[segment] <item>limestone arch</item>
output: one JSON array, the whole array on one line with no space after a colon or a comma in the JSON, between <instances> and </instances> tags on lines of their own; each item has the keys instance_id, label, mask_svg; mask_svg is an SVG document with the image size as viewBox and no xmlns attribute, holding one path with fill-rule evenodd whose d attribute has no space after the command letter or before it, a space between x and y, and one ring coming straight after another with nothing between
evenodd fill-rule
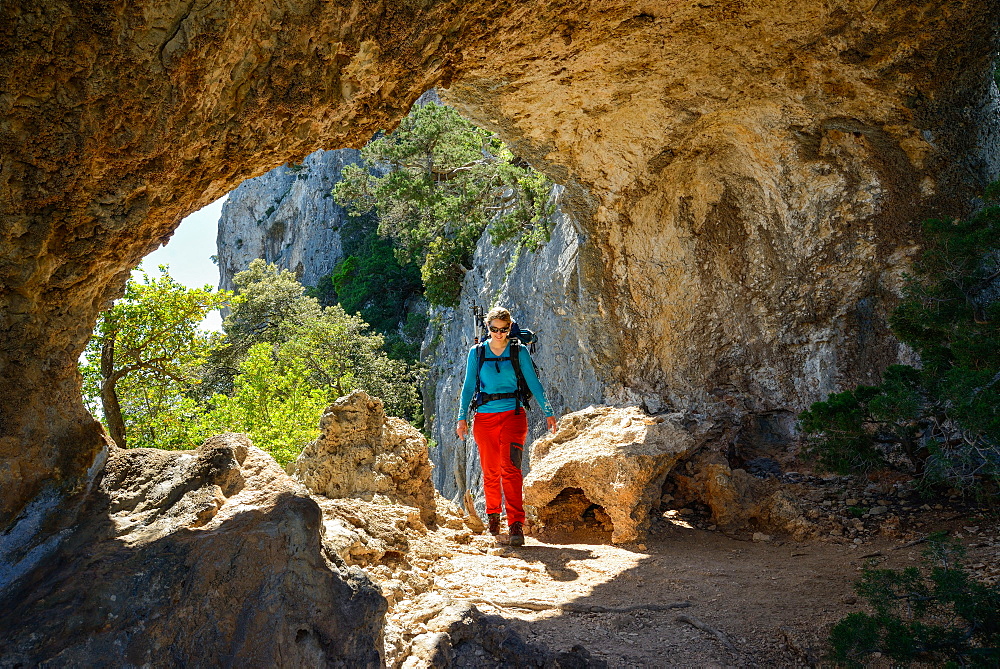
<instances>
[{"instance_id":1,"label":"limestone arch","mask_svg":"<svg viewBox=\"0 0 1000 669\"><path fill-rule=\"evenodd\" d=\"M590 238L586 285L598 298L592 341L612 398L625 402L650 394L682 401L729 401L762 411L823 390L800 381L822 365L832 384L863 378L893 353L880 320L890 300L891 276L915 241L911 224L920 212L967 204L969 194L997 172L996 143L996 90L987 76L996 46L997 12L989 0L958 2L742 2L456 2L429 0L163 3L146 1L123 3L7 3L0 12L0 50L9 66L0 76L0 214L4 219L0 257L0 456L0 528L7 528L32 503L50 511L85 489L101 462L102 432L80 403L75 363L100 309L120 293L129 269L169 236L183 216L224 194L244 179L320 148L359 145L377 129L392 126L421 92L435 86L468 116L505 136L521 153L570 189L578 219ZM827 263L822 299L793 291L843 248L845 263ZM872 333L863 350L852 351L849 342L860 330L852 310L868 299Z\"/></svg>"}]
</instances>

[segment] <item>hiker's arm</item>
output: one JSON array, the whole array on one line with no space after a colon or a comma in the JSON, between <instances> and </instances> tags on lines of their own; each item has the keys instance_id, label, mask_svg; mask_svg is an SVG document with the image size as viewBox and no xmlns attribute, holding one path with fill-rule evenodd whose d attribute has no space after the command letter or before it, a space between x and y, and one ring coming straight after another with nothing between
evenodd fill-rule
<instances>
[{"instance_id":1,"label":"hiker's arm","mask_svg":"<svg viewBox=\"0 0 1000 669\"><path fill-rule=\"evenodd\" d=\"M520 367L525 380L534 397L538 402L546 417L552 417L554 412L547 399L543 388L536 374L528 352L525 347L520 347L519 353L520 361Z\"/></svg>"},{"instance_id":2,"label":"hiker's arm","mask_svg":"<svg viewBox=\"0 0 1000 669\"><path fill-rule=\"evenodd\" d=\"M476 389L476 364L477 360L475 346L469 350L465 375L463 383L458 416L458 421L463 421L467 420L468 409Z\"/></svg>"}]
</instances>

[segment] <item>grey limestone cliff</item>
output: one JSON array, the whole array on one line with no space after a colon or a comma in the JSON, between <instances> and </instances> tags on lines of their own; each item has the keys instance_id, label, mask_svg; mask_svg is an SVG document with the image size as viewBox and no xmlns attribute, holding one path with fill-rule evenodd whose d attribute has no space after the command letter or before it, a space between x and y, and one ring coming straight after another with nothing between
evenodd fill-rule
<instances>
[{"instance_id":1,"label":"grey limestone cliff","mask_svg":"<svg viewBox=\"0 0 1000 669\"><path fill-rule=\"evenodd\" d=\"M256 178L245 181L231 193L222 210L217 240L220 288L232 290L234 273L244 270L253 259L260 258L294 272L305 286L315 285L324 275L329 274L343 255L339 229L346 220L346 211L335 203L330 191L340 179L344 165L360 162L360 153L353 149L340 149L331 151L320 150L309 155L299 164L289 164L274 169Z\"/></svg>"},{"instance_id":2,"label":"grey limestone cliff","mask_svg":"<svg viewBox=\"0 0 1000 669\"><path fill-rule=\"evenodd\" d=\"M521 324L538 332L540 339L534 357L549 399L558 415L603 401L606 392L594 370L586 325L598 317L599 307L581 282L581 252L587 241L572 218L557 208L552 240L537 252L521 251L513 244L494 245L486 233L478 244L472 268L464 280L460 308L435 310L423 347L421 359L430 367L425 389L425 415L432 417L429 426L436 441L434 483L445 496L457 499L467 487L479 491L481 474L474 443L460 444L454 434L464 363L473 336L470 306L475 303L485 308L501 304L509 307ZM240 185L229 197L219 222L218 249L221 288L233 290L233 276L257 257L295 272L304 285L315 285L344 255L339 229L346 220L346 211L329 196L345 165L359 162L359 152L351 149L313 152L299 165L285 165ZM544 417L537 408L531 412L531 441L544 431ZM552 193L558 205L564 198L564 190L557 186Z\"/></svg>"},{"instance_id":3,"label":"grey limestone cliff","mask_svg":"<svg viewBox=\"0 0 1000 669\"><path fill-rule=\"evenodd\" d=\"M537 333L540 340L533 356L549 400L558 416L603 401L605 388L595 372L585 328L579 325L592 322L600 307L583 288L581 256L586 253L587 240L571 217L557 208L551 241L537 252L519 251L513 244L493 245L487 233L479 240L472 268L465 278L458 308L434 310L421 356L431 371L425 386L425 415L431 417L430 431L437 446L432 452L435 486L444 496L458 501L467 488L481 494L481 473L474 441L460 442L454 433L467 353L473 342L474 324L470 307L475 303L487 310L494 305L506 306L519 323ZM544 416L536 405L529 413L529 444L544 432ZM565 192L558 185L553 191L558 205Z\"/></svg>"}]
</instances>

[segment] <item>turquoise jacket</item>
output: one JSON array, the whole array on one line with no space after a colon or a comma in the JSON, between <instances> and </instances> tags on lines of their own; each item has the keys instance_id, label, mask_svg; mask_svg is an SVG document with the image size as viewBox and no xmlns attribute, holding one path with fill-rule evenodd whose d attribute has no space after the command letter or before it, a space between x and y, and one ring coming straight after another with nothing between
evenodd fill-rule
<instances>
[{"instance_id":1,"label":"turquoise jacket","mask_svg":"<svg viewBox=\"0 0 1000 669\"><path fill-rule=\"evenodd\" d=\"M466 420L471 402L477 389L477 383L478 347L485 346L485 361L480 372L483 391L490 394L516 392L517 388L517 380L511 360L497 361L496 358L510 357L510 342L500 356L494 355L487 342L471 347L468 355L466 371L462 389L458 420ZM547 416L553 416L554 413L546 398L543 388L537 376L526 346L519 346L520 369L534 398ZM490 401L479 407L476 411L486 413L497 413L514 410L517 402L511 398Z\"/></svg>"}]
</instances>

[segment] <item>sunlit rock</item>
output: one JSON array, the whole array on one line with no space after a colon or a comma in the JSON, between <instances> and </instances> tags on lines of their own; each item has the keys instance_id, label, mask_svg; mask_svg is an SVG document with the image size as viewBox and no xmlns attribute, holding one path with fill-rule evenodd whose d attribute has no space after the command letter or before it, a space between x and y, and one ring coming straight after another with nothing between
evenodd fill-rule
<instances>
[{"instance_id":1,"label":"sunlit rock","mask_svg":"<svg viewBox=\"0 0 1000 669\"><path fill-rule=\"evenodd\" d=\"M371 397L362 391L356 391L330 404L320 420L320 437L306 446L290 468L291 473L313 492L333 499L350 498L399 504L418 508L423 523L434 523L436 505L426 438L403 419L385 416L381 400Z\"/></svg>"},{"instance_id":2,"label":"sunlit rock","mask_svg":"<svg viewBox=\"0 0 1000 669\"><path fill-rule=\"evenodd\" d=\"M323 546L321 512L304 487L285 474L271 456L252 446L244 435L229 435L213 438L196 451L175 452L152 449L113 450L100 483L84 511L84 520L62 543L61 547L0 603L0 627L5 641L0 646L0 666L126 666L177 664L268 666L322 666L338 663L361 667L380 667L380 642L386 602L364 572L344 565Z\"/></svg>"},{"instance_id":3,"label":"sunlit rock","mask_svg":"<svg viewBox=\"0 0 1000 669\"><path fill-rule=\"evenodd\" d=\"M610 539L617 543L641 540L649 523L649 513L659 502L664 480L671 469L679 460L704 444L713 425L680 413L652 416L637 408L592 407L563 417L556 433L538 440L533 446L531 470L524 483L525 503L533 507L542 526L570 522L575 519L564 516L584 507L577 504L568 504L559 509L558 515L548 515L546 509L567 489L577 489L591 503L599 506L614 528Z\"/></svg>"}]
</instances>

